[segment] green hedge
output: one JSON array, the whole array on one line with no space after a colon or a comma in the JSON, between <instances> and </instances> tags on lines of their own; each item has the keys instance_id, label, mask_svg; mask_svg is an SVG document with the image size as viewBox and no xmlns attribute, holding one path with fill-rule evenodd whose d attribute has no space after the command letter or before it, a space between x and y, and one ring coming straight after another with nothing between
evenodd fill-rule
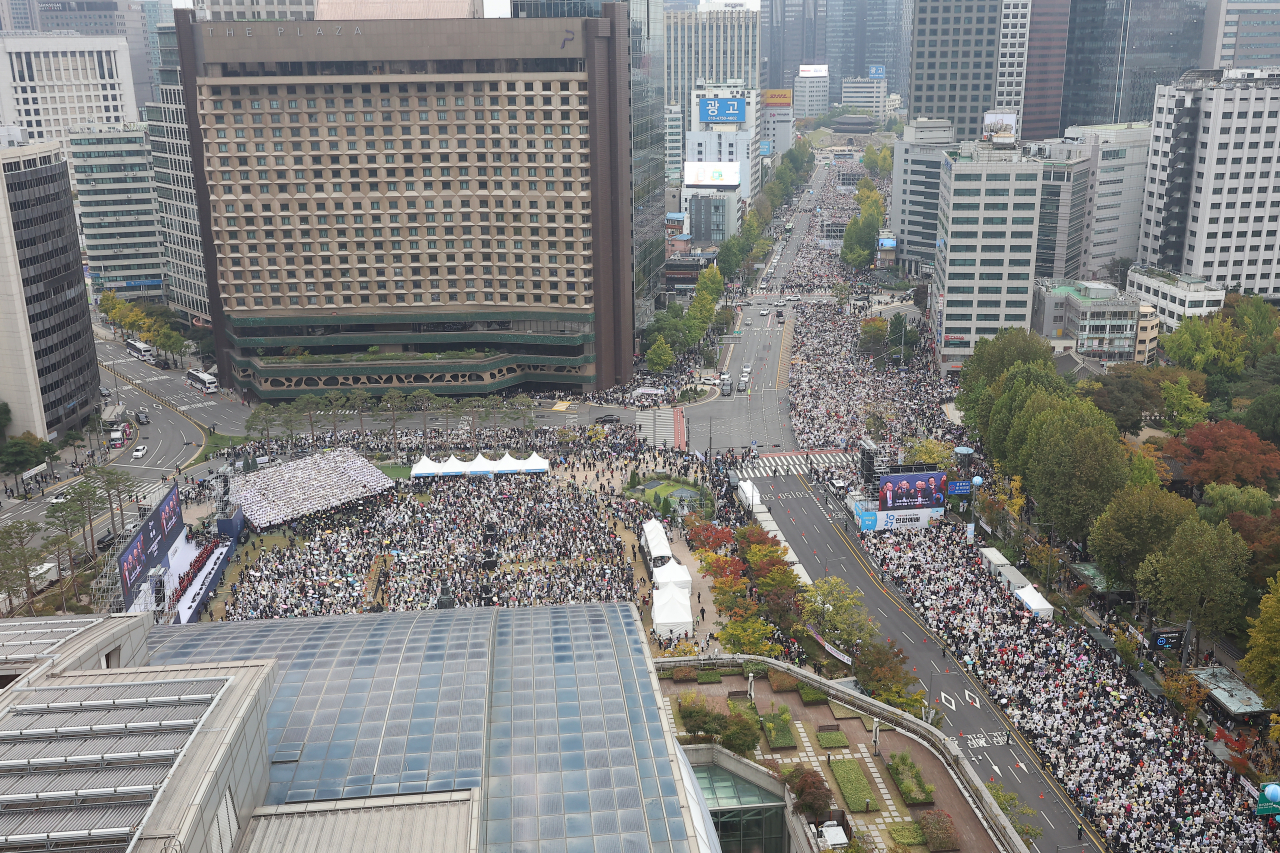
<instances>
[{"instance_id":1,"label":"green hedge","mask_svg":"<svg viewBox=\"0 0 1280 853\"><path fill-rule=\"evenodd\" d=\"M847 736L842 732L817 732L816 736L819 747L827 749L849 747L849 742Z\"/></svg>"},{"instance_id":2,"label":"green hedge","mask_svg":"<svg viewBox=\"0 0 1280 853\"><path fill-rule=\"evenodd\" d=\"M839 720L844 719L851 719L860 717L860 714L852 709L833 700L830 700L828 705L835 719Z\"/></svg>"},{"instance_id":3,"label":"green hedge","mask_svg":"<svg viewBox=\"0 0 1280 853\"><path fill-rule=\"evenodd\" d=\"M863 811L867 800L871 802L871 810L879 811L881 807L879 798L866 775L865 762L860 759L832 760L830 765L832 773L850 812Z\"/></svg>"},{"instance_id":4,"label":"green hedge","mask_svg":"<svg viewBox=\"0 0 1280 853\"><path fill-rule=\"evenodd\" d=\"M890 836L893 841L904 846L920 846L925 845L926 839L922 830L915 822L891 824L888 830Z\"/></svg>"},{"instance_id":5,"label":"green hedge","mask_svg":"<svg viewBox=\"0 0 1280 853\"><path fill-rule=\"evenodd\" d=\"M827 703L827 695L821 690L804 683L801 683L798 688L800 697L804 705L817 705Z\"/></svg>"},{"instance_id":6,"label":"green hedge","mask_svg":"<svg viewBox=\"0 0 1280 853\"><path fill-rule=\"evenodd\" d=\"M919 768L906 750L891 755L887 767L906 803L912 805L932 803L935 786L926 784Z\"/></svg>"},{"instance_id":7,"label":"green hedge","mask_svg":"<svg viewBox=\"0 0 1280 853\"><path fill-rule=\"evenodd\" d=\"M760 719L767 740L770 746L775 749L786 748L794 748L798 745L790 723L790 714L785 711L773 714L761 715Z\"/></svg>"},{"instance_id":8,"label":"green hedge","mask_svg":"<svg viewBox=\"0 0 1280 853\"><path fill-rule=\"evenodd\" d=\"M719 671L699 671L697 674L697 683L702 684L721 683L722 679Z\"/></svg>"}]
</instances>

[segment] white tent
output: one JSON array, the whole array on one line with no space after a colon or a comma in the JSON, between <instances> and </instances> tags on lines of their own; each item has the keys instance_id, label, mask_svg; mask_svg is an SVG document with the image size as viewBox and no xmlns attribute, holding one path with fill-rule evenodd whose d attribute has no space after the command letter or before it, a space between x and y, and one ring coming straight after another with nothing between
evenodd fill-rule
<instances>
[{"instance_id":1,"label":"white tent","mask_svg":"<svg viewBox=\"0 0 1280 853\"><path fill-rule=\"evenodd\" d=\"M487 458L482 454L478 454L475 460L468 464L468 468L467 472L469 476L492 476L495 472L498 463Z\"/></svg>"},{"instance_id":2,"label":"white tent","mask_svg":"<svg viewBox=\"0 0 1280 853\"><path fill-rule=\"evenodd\" d=\"M427 456L423 456L418 462L414 464L411 470L411 476L415 478L436 476L439 472L441 464L436 462Z\"/></svg>"},{"instance_id":3,"label":"white tent","mask_svg":"<svg viewBox=\"0 0 1280 853\"><path fill-rule=\"evenodd\" d=\"M521 471L529 473L545 473L549 471L549 462L535 452L526 460L518 461Z\"/></svg>"},{"instance_id":4,"label":"white tent","mask_svg":"<svg viewBox=\"0 0 1280 853\"><path fill-rule=\"evenodd\" d=\"M1025 607L1031 611L1037 618L1049 620L1053 619L1053 606L1033 587L1029 586L1014 591L1014 595L1022 601Z\"/></svg>"},{"instance_id":5,"label":"white tent","mask_svg":"<svg viewBox=\"0 0 1280 853\"><path fill-rule=\"evenodd\" d=\"M664 564L653 569L653 584L658 589L664 589L669 586L681 589L687 595L691 594L692 584L691 575L687 567L672 559Z\"/></svg>"},{"instance_id":6,"label":"white tent","mask_svg":"<svg viewBox=\"0 0 1280 853\"><path fill-rule=\"evenodd\" d=\"M494 473L516 473L520 471L520 461L513 458L508 451L501 459L494 463Z\"/></svg>"},{"instance_id":7,"label":"white tent","mask_svg":"<svg viewBox=\"0 0 1280 853\"><path fill-rule=\"evenodd\" d=\"M693 618L689 593L674 586L654 590L653 597L652 616L653 628L658 637L678 636L686 633L693 635Z\"/></svg>"},{"instance_id":8,"label":"white tent","mask_svg":"<svg viewBox=\"0 0 1280 853\"><path fill-rule=\"evenodd\" d=\"M440 464L440 468L438 472L440 476L456 476L465 475L468 471L468 463L462 461L451 455L447 460Z\"/></svg>"}]
</instances>

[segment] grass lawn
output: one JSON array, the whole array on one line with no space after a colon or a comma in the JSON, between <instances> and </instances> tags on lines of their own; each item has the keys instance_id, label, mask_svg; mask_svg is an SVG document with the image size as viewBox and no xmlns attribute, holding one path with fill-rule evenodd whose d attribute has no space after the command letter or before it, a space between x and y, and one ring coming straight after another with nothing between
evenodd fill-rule
<instances>
[{"instance_id":1,"label":"grass lawn","mask_svg":"<svg viewBox=\"0 0 1280 853\"><path fill-rule=\"evenodd\" d=\"M376 466L393 480L404 478L408 478L411 474L412 466L384 464L380 464Z\"/></svg>"},{"instance_id":2,"label":"grass lawn","mask_svg":"<svg viewBox=\"0 0 1280 853\"><path fill-rule=\"evenodd\" d=\"M841 759L830 762L831 771L846 805L846 810L852 812L862 812L866 810L866 801L870 800L871 810L879 811L881 806L879 798L867 777L865 761L859 759Z\"/></svg>"},{"instance_id":3,"label":"grass lawn","mask_svg":"<svg viewBox=\"0 0 1280 853\"><path fill-rule=\"evenodd\" d=\"M205 429L205 451L208 453L214 453L235 446L242 444L247 440L246 436L227 435L222 433L210 434Z\"/></svg>"}]
</instances>

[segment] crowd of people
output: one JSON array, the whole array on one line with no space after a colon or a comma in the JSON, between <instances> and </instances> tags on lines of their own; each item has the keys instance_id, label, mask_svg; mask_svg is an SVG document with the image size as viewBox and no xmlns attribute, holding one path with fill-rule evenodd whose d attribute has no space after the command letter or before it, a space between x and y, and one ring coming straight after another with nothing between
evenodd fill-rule
<instances>
[{"instance_id":1,"label":"crowd of people","mask_svg":"<svg viewBox=\"0 0 1280 853\"><path fill-rule=\"evenodd\" d=\"M1045 764L1117 852L1210 850L1243 853L1276 849L1280 835L1252 815L1246 795L1227 766L1211 752L1207 739L1181 719L1165 698L1153 698L1127 674L1115 655L1103 649L1083 627L1032 617L1019 600L985 570L975 545L967 544L963 525L866 533L862 544L882 573L923 616L936 635L983 680L986 689L1029 740Z\"/></svg>"},{"instance_id":2,"label":"crowd of people","mask_svg":"<svg viewBox=\"0 0 1280 853\"><path fill-rule=\"evenodd\" d=\"M350 502L354 498L376 495L391 488L394 484L383 472L350 448L336 448L329 451L286 462L276 467L249 473L232 479L231 500L243 508L245 518L256 531Z\"/></svg>"}]
</instances>

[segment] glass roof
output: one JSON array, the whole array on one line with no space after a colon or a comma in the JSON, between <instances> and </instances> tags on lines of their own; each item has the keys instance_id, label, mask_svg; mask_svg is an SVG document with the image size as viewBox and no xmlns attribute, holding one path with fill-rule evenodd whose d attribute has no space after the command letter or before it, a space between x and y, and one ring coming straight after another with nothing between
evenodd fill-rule
<instances>
[{"instance_id":1,"label":"glass roof","mask_svg":"<svg viewBox=\"0 0 1280 853\"><path fill-rule=\"evenodd\" d=\"M694 774L709 808L713 810L746 806L769 805L784 805L782 798L718 765L700 765L694 767Z\"/></svg>"}]
</instances>

